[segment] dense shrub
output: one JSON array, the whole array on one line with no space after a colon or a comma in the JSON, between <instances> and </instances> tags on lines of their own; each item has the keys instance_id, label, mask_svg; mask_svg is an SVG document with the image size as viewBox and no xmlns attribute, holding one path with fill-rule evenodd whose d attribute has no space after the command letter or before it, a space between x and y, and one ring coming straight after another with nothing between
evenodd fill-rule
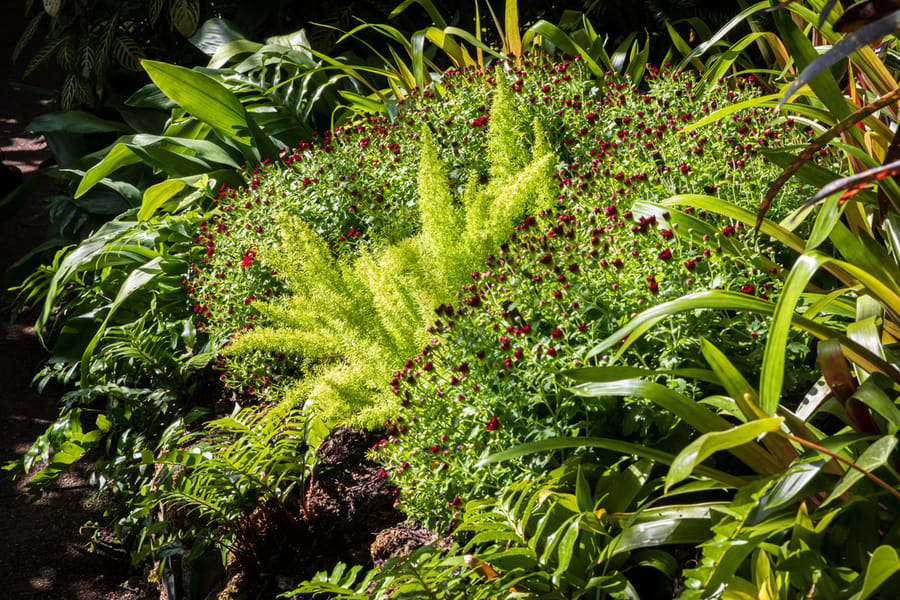
<instances>
[{"instance_id":1,"label":"dense shrub","mask_svg":"<svg viewBox=\"0 0 900 600\"><path fill-rule=\"evenodd\" d=\"M538 123L558 157L555 176L544 184L555 188L553 206L527 217L450 298L434 308L438 318L427 333L405 335L430 340L418 356L382 352L381 363L393 363L394 376L371 369L367 381L357 381L347 405L372 417L388 414L387 433L376 454L401 487L402 506L417 518L449 518L463 488L475 496L508 483L515 472L542 470L560 457L546 456L508 470L475 471L472 466L483 455L515 443L555 435L613 435L655 445L684 440L674 417L637 402L587 404L570 396L559 371L579 365L585 352L641 309L696 290L720 288L766 297L777 295L781 274L770 248L757 248L753 234L730 221L663 210L650 204L679 193L712 194L751 209L777 171L761 153L768 144L801 141L806 135L789 122L773 123L760 110L741 111L704 128L683 133L680 129L723 104L749 99L757 92L748 79L699 85L696 75L652 69L638 88L625 78L590 79L575 62L497 66L483 77L471 72L449 72L438 86L411 99L394 123L372 118L286 155L284 162L249 173L246 189L220 191L219 210L208 218L197 240L208 248L190 283L200 328L236 344L219 363L231 381L263 396L281 381L308 378L312 359L345 365L349 350L325 341L327 327L317 334L322 351L310 352L315 343L298 341L311 331L290 323L283 308L290 305L284 257L295 251L299 241L288 233L295 218L308 223L339 263L349 256L378 256L422 228L419 201L427 151L419 135L423 122L433 134L455 204L472 208L471 196L502 179L504 166L522 164L532 142L531 123ZM763 317L706 312L675 321L630 351L628 364L665 369L700 367L698 335L716 332L715 342L751 373L761 357L767 322ZM510 122L501 130L494 101L500 84L511 92L515 111L500 118ZM780 218L799 202L796 188L779 201ZM808 348L798 338L791 361L801 365ZM670 384L689 392L696 385L690 380L674 377ZM297 397L301 403L319 388L307 383ZM328 269L297 265L314 279ZM797 390L807 377L795 369L791 386ZM321 302L324 297L307 296L299 304ZM345 409L331 415L359 420Z\"/></svg>"}]
</instances>

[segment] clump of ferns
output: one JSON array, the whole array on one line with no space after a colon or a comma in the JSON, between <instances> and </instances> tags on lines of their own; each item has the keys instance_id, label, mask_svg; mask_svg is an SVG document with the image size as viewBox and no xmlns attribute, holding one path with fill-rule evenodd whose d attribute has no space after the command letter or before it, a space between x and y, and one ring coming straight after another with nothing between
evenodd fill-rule
<instances>
[{"instance_id":1,"label":"clump of ferns","mask_svg":"<svg viewBox=\"0 0 900 600\"><path fill-rule=\"evenodd\" d=\"M245 408L236 407L231 415L208 422L202 431L182 434L178 449L167 451L155 460L163 465L158 474L159 487L148 501L158 503L169 529L164 536L170 541L177 539L195 544L214 545L229 552L244 573L259 574L267 561L281 552L292 535L303 527L306 516L304 482L311 463L310 436L318 433L314 423L304 415L302 408L287 402L270 406Z\"/></svg>"}]
</instances>

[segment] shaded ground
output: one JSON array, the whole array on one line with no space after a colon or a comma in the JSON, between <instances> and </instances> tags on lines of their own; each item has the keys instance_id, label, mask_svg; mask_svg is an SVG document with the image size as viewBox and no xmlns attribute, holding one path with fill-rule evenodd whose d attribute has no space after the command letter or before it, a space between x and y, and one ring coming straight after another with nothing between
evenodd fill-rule
<instances>
[{"instance_id":1,"label":"shaded ground","mask_svg":"<svg viewBox=\"0 0 900 600\"><path fill-rule=\"evenodd\" d=\"M101 508L95 505L84 507L90 495L86 480L77 472L63 478L56 491L31 504L22 494L22 481L10 482L5 471L0 473L0 597L18 600L40 599L81 600L122 600L143 597L120 586L129 576L127 560L119 550L89 544L91 532L80 528L85 522L98 518ZM19 457L56 416L58 396L50 393L40 397L30 388L30 383L45 355L27 318L11 325L5 311L0 316L0 464ZM23 129L34 116L54 109L52 102L28 92L16 90L8 83L22 80L22 64L12 65L11 55L25 22L24 3L13 0L0 0L0 146L5 164L17 166L28 177L34 175L40 163L49 156L40 138L24 134ZM0 224L0 272L4 270L43 239L45 227L36 199L34 203L13 219ZM55 88L58 78L50 71L28 77L27 84Z\"/></svg>"}]
</instances>

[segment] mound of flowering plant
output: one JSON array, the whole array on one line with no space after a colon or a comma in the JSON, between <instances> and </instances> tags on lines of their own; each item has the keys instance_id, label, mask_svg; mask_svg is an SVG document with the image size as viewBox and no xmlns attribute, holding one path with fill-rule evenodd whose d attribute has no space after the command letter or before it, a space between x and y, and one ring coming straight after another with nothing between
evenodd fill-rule
<instances>
[{"instance_id":1,"label":"mound of flowering plant","mask_svg":"<svg viewBox=\"0 0 900 600\"><path fill-rule=\"evenodd\" d=\"M396 365L393 380L363 382L374 399L389 390L403 408L387 421L388 433L376 453L400 485L403 507L419 518L449 518L463 488L473 495L508 482L513 472L474 473L471 466L484 454L516 443L554 435L609 434L658 445L680 434L673 418L639 403L587 405L569 395L559 371L572 366L597 342L645 307L697 290L719 288L764 296L777 294L780 273L773 256L758 252L752 233L731 222L695 215L664 213L649 204L679 193L710 194L752 208L777 172L759 150L805 137L791 122L769 123L769 116L752 110L738 112L700 130L681 132L682 127L727 103L748 99L757 92L747 79L706 85L699 93L696 76L652 69L638 88L626 78L591 79L576 61L554 64L499 65L485 75L450 71L439 84L408 101L393 124L373 118L286 156L284 161L251 174L244 190L224 190L199 239L209 249L189 281L200 328L236 341L263 322L278 329L279 312L261 316L257 300L274 300L287 289L271 250L280 247L279 231L289 219L302 219L321 237L338 260L397 242L419 231L417 169L419 128L424 123L431 131L446 171L447 186L461 202L493 177L491 171L527 149L531 123L540 123L557 157L556 207L522 220L517 232L475 271L454 302L441 304L425 350ZM750 372L760 356L766 323L761 317L707 313L679 321L634 346L631 365L671 369L698 367L697 336L711 334ZM272 387L276 381L308 376L309 356L244 344L238 359L220 362L234 382L255 393ZM515 125L491 139L492 99L500 84L512 94ZM798 203L797 189L785 192L778 204L782 217ZM544 457L513 469L539 470L559 457ZM671 384L688 391L695 383L673 375ZM795 361L801 361L807 348L797 339Z\"/></svg>"},{"instance_id":2,"label":"mound of flowering plant","mask_svg":"<svg viewBox=\"0 0 900 600\"><path fill-rule=\"evenodd\" d=\"M635 400L624 404L604 399L588 404L566 391L571 382L559 373L576 365L592 347L636 313L652 305L703 289L721 288L766 298L778 294L781 272L770 254L755 248L753 235L738 224L705 216L655 210L650 203L678 192L707 192L734 199L758 197L767 178L776 174L754 147L743 143L759 115L737 116L699 137L679 135L673 122L688 122L691 111L670 106L669 113L634 111L634 117L617 117L593 131L582 126L563 148L573 161L558 171L558 208L525 219L503 247L457 293L457 302L438 307L432 342L396 372L392 384L405 409L386 423L387 433L373 453L385 464L385 473L400 484L398 503L413 517L446 522L464 501L504 487L521 476L545 471L562 457L541 455L524 464L479 470L473 466L481 457L520 443L550 437L580 435L606 436L675 449L682 447L685 433L672 416ZM711 336L748 372L754 372L762 356L767 321L763 317L699 311L660 330L631 350L626 363L638 367L672 370L668 384L689 393L697 384L679 375L686 369L701 368L699 336ZM666 103L685 94L690 102L691 78L660 78L647 95L613 92L609 107ZM793 342L789 386L798 390L806 380L802 367L807 349L801 337ZM785 135L783 130L766 129L754 138L755 143ZM686 140L694 140L686 151L697 158L675 162ZM734 92L721 88L706 101L715 106L717 93L733 98ZM578 125L600 124L595 112Z\"/></svg>"}]
</instances>

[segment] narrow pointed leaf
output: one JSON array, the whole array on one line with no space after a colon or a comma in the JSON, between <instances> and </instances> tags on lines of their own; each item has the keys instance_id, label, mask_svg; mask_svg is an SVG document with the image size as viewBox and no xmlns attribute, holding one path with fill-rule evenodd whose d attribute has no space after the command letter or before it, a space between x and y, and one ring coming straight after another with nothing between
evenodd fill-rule
<instances>
[{"instance_id":1,"label":"narrow pointed leaf","mask_svg":"<svg viewBox=\"0 0 900 600\"><path fill-rule=\"evenodd\" d=\"M888 435L882 437L873 443L854 461L856 465L865 470L871 472L889 463L898 443L898 438L894 435ZM865 475L856 469L849 469L822 504L823 507L838 498L853 487Z\"/></svg>"},{"instance_id":2,"label":"narrow pointed leaf","mask_svg":"<svg viewBox=\"0 0 900 600\"><path fill-rule=\"evenodd\" d=\"M731 450L753 441L762 434L777 431L785 419L778 417L752 421L724 431L706 433L694 441L678 454L666 477L665 486L666 492L672 486L690 476L696 466L714 453L725 450Z\"/></svg>"},{"instance_id":3,"label":"narrow pointed leaf","mask_svg":"<svg viewBox=\"0 0 900 600\"><path fill-rule=\"evenodd\" d=\"M900 11L895 11L881 19L869 24L839 41L825 54L808 65L786 89L778 108L786 102L802 86L813 81L817 77L825 72L830 67L838 62L847 58L856 51L900 29Z\"/></svg>"},{"instance_id":4,"label":"narrow pointed leaf","mask_svg":"<svg viewBox=\"0 0 900 600\"><path fill-rule=\"evenodd\" d=\"M664 464L671 464L676 457L672 454L637 444L612 439L592 437L571 437L569 438L551 438L539 441L518 445L514 447L488 456L480 460L475 466L480 467L537 453L545 453L563 449L587 447L604 449L628 455L640 456ZM701 466L694 470L699 475L739 488L747 484L745 480L727 473Z\"/></svg>"}]
</instances>

